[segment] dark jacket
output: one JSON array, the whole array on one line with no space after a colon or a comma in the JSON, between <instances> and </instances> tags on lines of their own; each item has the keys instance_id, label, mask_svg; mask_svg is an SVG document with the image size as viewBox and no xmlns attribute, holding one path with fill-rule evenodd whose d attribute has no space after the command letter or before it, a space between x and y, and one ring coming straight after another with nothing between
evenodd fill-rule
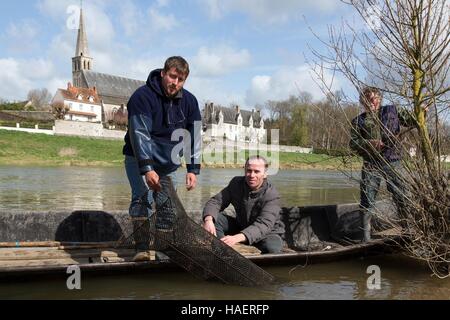
<instances>
[{"instance_id":1,"label":"dark jacket","mask_svg":"<svg viewBox=\"0 0 450 320\"><path fill-rule=\"evenodd\" d=\"M407 111L403 109L397 110L396 106L392 105L382 106L374 119L370 113L364 112L352 120L351 136L350 143L350 148L363 157L364 161L372 163L383 162L393 162L401 159L400 147L398 144L398 135L400 132L400 125L409 127L414 125L414 121L411 114ZM381 140L385 145L381 151L375 150L368 142L372 139Z\"/></svg>"},{"instance_id":2,"label":"dark jacket","mask_svg":"<svg viewBox=\"0 0 450 320\"><path fill-rule=\"evenodd\" d=\"M280 216L280 197L278 192L270 182L266 179L260 189L256 191L251 191L246 182L244 177L234 177L227 187L223 189L220 193L211 198L206 204L203 213L203 220L206 215L211 215L216 221L219 212L224 211L231 203L236 211L236 219L242 233L246 236L249 246L262 240L269 234L275 234L284 235L284 226Z\"/></svg>"},{"instance_id":3,"label":"dark jacket","mask_svg":"<svg viewBox=\"0 0 450 320\"><path fill-rule=\"evenodd\" d=\"M145 85L136 90L128 102L128 131L125 137L125 145L123 149L123 154L133 156L137 159L139 166L142 175L149 171L154 170L159 174L167 174L177 170L180 165L180 159L183 155L183 148L179 143L184 140L178 136L176 141L171 141L172 135L176 129L186 129L190 134L191 138L190 145L185 156L188 172L200 174L201 140L201 116L197 100L191 93L183 88L175 98L167 98L162 87L161 68L151 72ZM172 152L179 156L172 160ZM194 121L196 127L194 131Z\"/></svg>"}]
</instances>

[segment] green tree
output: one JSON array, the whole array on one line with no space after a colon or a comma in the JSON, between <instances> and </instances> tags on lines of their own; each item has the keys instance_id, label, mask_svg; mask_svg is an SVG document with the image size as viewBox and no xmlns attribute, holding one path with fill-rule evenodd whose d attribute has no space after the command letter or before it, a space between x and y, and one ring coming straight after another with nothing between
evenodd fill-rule
<instances>
[{"instance_id":1,"label":"green tree","mask_svg":"<svg viewBox=\"0 0 450 320\"><path fill-rule=\"evenodd\" d=\"M291 133L290 140L290 144L293 145L305 147L309 146L308 128L307 119L307 105L296 105L293 109L291 118L292 120Z\"/></svg>"}]
</instances>

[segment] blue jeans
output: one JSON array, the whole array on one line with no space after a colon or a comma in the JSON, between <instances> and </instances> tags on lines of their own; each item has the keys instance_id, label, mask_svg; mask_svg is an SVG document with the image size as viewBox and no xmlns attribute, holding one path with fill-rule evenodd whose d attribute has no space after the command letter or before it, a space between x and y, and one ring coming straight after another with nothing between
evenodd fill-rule
<instances>
[{"instance_id":1,"label":"blue jeans","mask_svg":"<svg viewBox=\"0 0 450 320\"><path fill-rule=\"evenodd\" d=\"M154 199L153 190L149 189L145 181L145 177L140 174L138 163L134 157L129 156L125 156L125 168L131 189L131 201L129 209L129 213L133 218L146 217L150 217L153 213L152 206ZM167 229L171 227L175 218L174 216L157 216L156 223L156 228ZM177 179L176 171L172 172L172 173L164 175L160 175L160 177L165 176L169 176L172 180L174 186L176 189Z\"/></svg>"},{"instance_id":2,"label":"blue jeans","mask_svg":"<svg viewBox=\"0 0 450 320\"><path fill-rule=\"evenodd\" d=\"M242 231L239 227L235 218L221 213L220 212L215 223L217 238L220 239L227 235L234 235ZM275 234L269 234L263 239L258 242L253 244L256 247L263 253L279 253L282 249L283 245L283 241L279 235Z\"/></svg>"},{"instance_id":3,"label":"blue jeans","mask_svg":"<svg viewBox=\"0 0 450 320\"><path fill-rule=\"evenodd\" d=\"M364 236L365 240L370 240L370 221L373 214L373 209L380 186L383 177L386 181L387 189L392 194L394 202L400 212L403 208L406 200L405 193L404 180L402 177L402 170L403 168L400 161L383 164L372 164L365 162L362 169L360 188L360 206L363 210L362 215L362 224L364 232Z\"/></svg>"}]
</instances>

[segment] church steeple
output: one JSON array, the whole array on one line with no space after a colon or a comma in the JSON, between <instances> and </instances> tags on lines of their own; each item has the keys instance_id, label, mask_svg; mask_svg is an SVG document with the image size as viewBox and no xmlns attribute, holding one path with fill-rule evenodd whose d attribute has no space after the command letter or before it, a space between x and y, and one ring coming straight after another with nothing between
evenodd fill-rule
<instances>
[{"instance_id":1,"label":"church steeple","mask_svg":"<svg viewBox=\"0 0 450 320\"><path fill-rule=\"evenodd\" d=\"M82 75L83 71L91 70L93 66L93 59L89 55L87 36L85 26L83 14L82 4L81 2L80 13L80 19L78 33L76 48L75 57L72 58L72 66L73 82L74 86L79 87L85 87Z\"/></svg>"},{"instance_id":2,"label":"church steeple","mask_svg":"<svg viewBox=\"0 0 450 320\"><path fill-rule=\"evenodd\" d=\"M81 56L85 56L89 57L88 47L88 43L85 29L84 25L83 10L81 7L80 12L80 17L78 33L76 49L75 57Z\"/></svg>"}]
</instances>

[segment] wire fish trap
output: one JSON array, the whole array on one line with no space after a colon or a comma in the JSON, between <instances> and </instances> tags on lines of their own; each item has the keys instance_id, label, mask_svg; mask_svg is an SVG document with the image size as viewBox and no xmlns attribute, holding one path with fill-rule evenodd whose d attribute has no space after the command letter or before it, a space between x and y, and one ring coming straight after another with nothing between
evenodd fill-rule
<instances>
[{"instance_id":1,"label":"wire fish trap","mask_svg":"<svg viewBox=\"0 0 450 320\"><path fill-rule=\"evenodd\" d=\"M133 230L124 230L127 234L119 241L120 245L133 243L142 249L162 251L175 263L196 277L206 280L211 280L215 279L227 284L246 286L255 286L266 285L273 281L274 277L205 230L188 216L175 190L170 177L161 177L160 182L162 187L160 192L154 192L155 209L149 218L131 218L134 225ZM143 199L140 210L149 210L149 203Z\"/></svg>"}]
</instances>

